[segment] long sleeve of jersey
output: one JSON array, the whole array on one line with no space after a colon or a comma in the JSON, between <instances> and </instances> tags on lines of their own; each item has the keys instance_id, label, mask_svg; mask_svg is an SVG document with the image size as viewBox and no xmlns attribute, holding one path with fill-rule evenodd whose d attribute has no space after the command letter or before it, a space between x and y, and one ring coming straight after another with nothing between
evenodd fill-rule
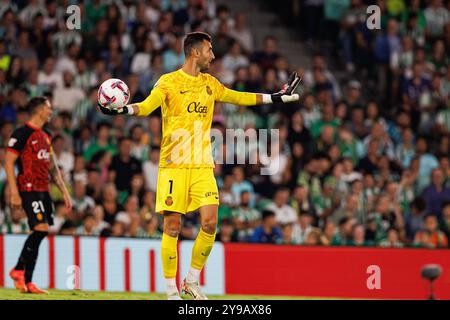
<instances>
[{"instance_id":1,"label":"long sleeve of jersey","mask_svg":"<svg viewBox=\"0 0 450 320\"><path fill-rule=\"evenodd\" d=\"M215 95L215 100L217 101L234 104L238 105L247 106L256 105L256 94L247 92L241 92L229 89L222 84L219 80L212 76L209 75L211 84L214 89Z\"/></svg>"},{"instance_id":2,"label":"long sleeve of jersey","mask_svg":"<svg viewBox=\"0 0 450 320\"><path fill-rule=\"evenodd\" d=\"M239 105L247 106L256 105L256 94L254 93L245 92L241 92L233 90L226 88L224 88L222 96L218 99L218 101Z\"/></svg>"},{"instance_id":3,"label":"long sleeve of jersey","mask_svg":"<svg viewBox=\"0 0 450 320\"><path fill-rule=\"evenodd\" d=\"M149 96L143 101L137 104L139 108L139 111L138 116L147 116L163 104L165 97L164 93L163 92L160 88L156 87L151 91L151 92Z\"/></svg>"}]
</instances>

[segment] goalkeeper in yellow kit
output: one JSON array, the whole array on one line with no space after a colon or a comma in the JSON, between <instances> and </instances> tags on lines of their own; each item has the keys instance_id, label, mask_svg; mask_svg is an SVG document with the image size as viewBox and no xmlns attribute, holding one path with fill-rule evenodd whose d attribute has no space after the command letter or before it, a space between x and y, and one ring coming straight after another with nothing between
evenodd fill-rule
<instances>
[{"instance_id":1,"label":"goalkeeper in yellow kit","mask_svg":"<svg viewBox=\"0 0 450 320\"><path fill-rule=\"evenodd\" d=\"M215 240L219 199L218 191L213 171L214 164L211 152L210 134L215 100L238 105L253 105L297 101L300 95L292 93L300 80L295 73L290 78L288 83L284 85L283 90L274 94L259 94L233 91L225 87L215 78L205 72L214 58L210 35L200 32L194 32L187 35L184 41L185 62L181 69L161 76L148 97L142 102L125 106L115 110L99 106L102 113L110 115L125 114L143 116L147 116L160 106L162 113L162 136L156 199L156 211L164 214L164 222L161 246L161 256L164 275L166 279L168 299L175 300L181 299L176 285L177 261L177 243L181 225L181 215L196 210L200 211L201 227L192 251L191 267L182 284L182 290L196 299L207 299L203 293L199 284L199 275L208 258Z\"/></svg>"}]
</instances>

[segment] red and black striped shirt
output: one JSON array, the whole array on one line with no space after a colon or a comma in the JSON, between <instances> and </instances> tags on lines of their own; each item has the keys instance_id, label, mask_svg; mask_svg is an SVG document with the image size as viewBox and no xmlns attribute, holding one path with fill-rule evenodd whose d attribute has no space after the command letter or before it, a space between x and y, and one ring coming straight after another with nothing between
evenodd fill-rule
<instances>
[{"instance_id":1,"label":"red and black striped shirt","mask_svg":"<svg viewBox=\"0 0 450 320\"><path fill-rule=\"evenodd\" d=\"M44 192L49 190L49 172L51 161L51 135L47 130L36 127L29 123L16 129L9 140L7 150L16 153L19 157L18 165L19 171L17 179L19 191L26 192L37 191Z\"/></svg>"}]
</instances>

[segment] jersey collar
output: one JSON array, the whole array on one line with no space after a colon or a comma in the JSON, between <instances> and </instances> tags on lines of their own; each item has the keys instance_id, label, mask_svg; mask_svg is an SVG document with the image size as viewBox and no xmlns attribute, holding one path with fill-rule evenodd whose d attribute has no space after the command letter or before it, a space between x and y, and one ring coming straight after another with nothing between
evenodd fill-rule
<instances>
[{"instance_id":1,"label":"jersey collar","mask_svg":"<svg viewBox=\"0 0 450 320\"><path fill-rule=\"evenodd\" d=\"M195 81L200 79L200 77L201 73L200 72L198 76L194 76L190 75L184 71L180 68L179 70L180 74L190 79Z\"/></svg>"}]
</instances>

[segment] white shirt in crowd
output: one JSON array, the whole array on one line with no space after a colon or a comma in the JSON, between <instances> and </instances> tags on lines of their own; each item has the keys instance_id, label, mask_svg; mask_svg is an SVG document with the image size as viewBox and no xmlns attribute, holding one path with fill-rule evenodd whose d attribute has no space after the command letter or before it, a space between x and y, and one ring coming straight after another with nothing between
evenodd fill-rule
<instances>
[{"instance_id":1,"label":"white shirt in crowd","mask_svg":"<svg viewBox=\"0 0 450 320\"><path fill-rule=\"evenodd\" d=\"M232 27L229 32L230 36L237 40L245 51L250 52L254 50L254 47L253 36L251 32L248 28L245 27L240 30L235 29L237 28Z\"/></svg>"},{"instance_id":2,"label":"white shirt in crowd","mask_svg":"<svg viewBox=\"0 0 450 320\"><path fill-rule=\"evenodd\" d=\"M295 244L304 244L306 239L308 235L311 231L313 229L311 225L309 225L304 229L301 227L299 223L295 223L293 226L292 233L292 242Z\"/></svg>"},{"instance_id":3,"label":"white shirt in crowd","mask_svg":"<svg viewBox=\"0 0 450 320\"><path fill-rule=\"evenodd\" d=\"M226 54L223 59L223 67L227 70L233 71L233 72L240 67L247 67L249 63L248 59L246 56L242 55L234 56L230 54Z\"/></svg>"},{"instance_id":4,"label":"white shirt in crowd","mask_svg":"<svg viewBox=\"0 0 450 320\"><path fill-rule=\"evenodd\" d=\"M131 67L131 72L134 73L139 74L151 69L151 53L140 52L136 54L135 54L132 60Z\"/></svg>"},{"instance_id":5,"label":"white shirt in crowd","mask_svg":"<svg viewBox=\"0 0 450 320\"><path fill-rule=\"evenodd\" d=\"M267 206L267 209L273 211L275 214L275 216L277 223L282 224L295 223L297 220L297 214L295 210L290 206L286 204L281 207L279 207L274 203L272 203Z\"/></svg>"},{"instance_id":6,"label":"white shirt in crowd","mask_svg":"<svg viewBox=\"0 0 450 320\"><path fill-rule=\"evenodd\" d=\"M63 177L65 181L70 181L70 174L74 167L74 156L71 152L67 152L63 151L59 156L55 154L55 156L58 166L62 168L63 170Z\"/></svg>"},{"instance_id":7,"label":"white shirt in crowd","mask_svg":"<svg viewBox=\"0 0 450 320\"><path fill-rule=\"evenodd\" d=\"M143 165L143 169L144 173L146 188L147 189L151 191L156 192L157 187L158 165L158 163L154 163L150 161L145 161Z\"/></svg>"},{"instance_id":8,"label":"white shirt in crowd","mask_svg":"<svg viewBox=\"0 0 450 320\"><path fill-rule=\"evenodd\" d=\"M49 74L45 73L44 71L40 71L38 75L38 84L47 86L53 88L62 87L63 85L63 78L61 73L57 72L56 71Z\"/></svg>"},{"instance_id":9,"label":"white shirt in crowd","mask_svg":"<svg viewBox=\"0 0 450 320\"><path fill-rule=\"evenodd\" d=\"M53 91L54 97L53 101L53 105L56 110L63 111L67 111L72 112L78 102L85 98L85 94L82 89L75 87L68 87L66 88L58 88Z\"/></svg>"},{"instance_id":10,"label":"white shirt in crowd","mask_svg":"<svg viewBox=\"0 0 450 320\"><path fill-rule=\"evenodd\" d=\"M450 15L448 10L444 7L434 8L429 6L424 12L426 20L427 28L431 37L439 36L443 35L444 27L450 20Z\"/></svg>"}]
</instances>

